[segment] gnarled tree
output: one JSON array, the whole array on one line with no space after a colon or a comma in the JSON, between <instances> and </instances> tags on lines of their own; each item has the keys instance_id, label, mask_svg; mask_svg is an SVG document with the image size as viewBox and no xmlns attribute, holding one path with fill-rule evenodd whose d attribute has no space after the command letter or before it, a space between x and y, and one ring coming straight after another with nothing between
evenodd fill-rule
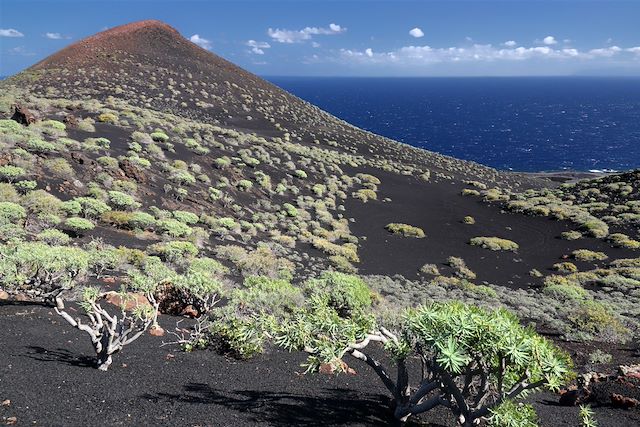
<instances>
[{"instance_id":1,"label":"gnarled tree","mask_svg":"<svg viewBox=\"0 0 640 427\"><path fill-rule=\"evenodd\" d=\"M439 406L449 408L462 426L472 426L483 418L487 418L505 402L513 402L530 391L542 388L557 389L571 377L572 362L568 355L532 330L521 326L516 317L504 310L488 310L455 302L430 304L406 311L399 321L387 329L374 319L369 302L364 299L353 300L348 310L338 306L324 292L311 295L308 303L292 318L279 324L277 343L290 350L303 350L309 353L308 370L314 371L324 364L329 364L339 371L346 368L343 358L348 355L364 362L376 373L395 400L395 417L406 421L410 416L422 413ZM370 348L376 344L381 344L395 365L395 374L371 353ZM414 386L409 381L409 359L420 360L420 382ZM504 417L510 415L503 410L500 415Z\"/></svg>"}]
</instances>

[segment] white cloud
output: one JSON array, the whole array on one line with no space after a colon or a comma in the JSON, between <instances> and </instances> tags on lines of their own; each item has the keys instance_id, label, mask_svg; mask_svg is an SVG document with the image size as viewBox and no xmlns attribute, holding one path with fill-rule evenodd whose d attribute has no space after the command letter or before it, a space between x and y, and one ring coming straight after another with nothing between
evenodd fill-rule
<instances>
[{"instance_id":1,"label":"white cloud","mask_svg":"<svg viewBox=\"0 0 640 427\"><path fill-rule=\"evenodd\" d=\"M303 42L312 38L312 36L319 35L335 35L343 33L348 29L337 24L331 23L328 28L322 27L305 27L304 29L300 30L277 29L269 28L267 34L274 40L280 43L287 43L287 44Z\"/></svg>"},{"instance_id":2,"label":"white cloud","mask_svg":"<svg viewBox=\"0 0 640 427\"><path fill-rule=\"evenodd\" d=\"M555 37L551 36L547 36L542 40L545 45L553 45L557 44Z\"/></svg>"},{"instance_id":3,"label":"white cloud","mask_svg":"<svg viewBox=\"0 0 640 427\"><path fill-rule=\"evenodd\" d=\"M57 33L47 32L45 35L46 38L54 40L58 40L63 39L63 36L59 33Z\"/></svg>"},{"instance_id":4,"label":"white cloud","mask_svg":"<svg viewBox=\"0 0 640 427\"><path fill-rule=\"evenodd\" d=\"M319 48L321 46L320 43L313 41L312 40L311 45L314 48Z\"/></svg>"},{"instance_id":5,"label":"white cloud","mask_svg":"<svg viewBox=\"0 0 640 427\"><path fill-rule=\"evenodd\" d=\"M0 37L24 37L24 34L19 31L12 28L8 29L0 29Z\"/></svg>"},{"instance_id":6,"label":"white cloud","mask_svg":"<svg viewBox=\"0 0 640 427\"><path fill-rule=\"evenodd\" d=\"M516 41L512 40L508 40L510 41L503 42L504 46L509 47L515 47L517 45Z\"/></svg>"},{"instance_id":7,"label":"white cloud","mask_svg":"<svg viewBox=\"0 0 640 427\"><path fill-rule=\"evenodd\" d=\"M197 34L195 34L191 36L189 40L205 49L210 50L212 46L212 42L209 40L201 37Z\"/></svg>"},{"instance_id":8,"label":"white cloud","mask_svg":"<svg viewBox=\"0 0 640 427\"><path fill-rule=\"evenodd\" d=\"M375 52L370 47L362 51L357 50L345 49L340 50L337 58L328 58L332 60L373 64L415 66L438 63L475 62L519 61L533 60L560 61L580 60L585 61L616 57L620 55L640 55L640 46L624 49L618 46L586 50L582 51L574 48L556 48L549 46L514 47L514 43L506 47L494 46L490 44L475 44L469 47L459 47L437 48L426 45L420 46L405 46L394 50L383 52Z\"/></svg>"},{"instance_id":9,"label":"white cloud","mask_svg":"<svg viewBox=\"0 0 640 427\"><path fill-rule=\"evenodd\" d=\"M8 50L9 54L13 55L28 56L33 56L36 54L33 52L29 51L23 46L18 46Z\"/></svg>"},{"instance_id":10,"label":"white cloud","mask_svg":"<svg viewBox=\"0 0 640 427\"><path fill-rule=\"evenodd\" d=\"M264 55L264 49L267 49L271 47L270 43L265 42L260 42L253 40L248 40L246 43L247 46L251 48L251 52L258 55Z\"/></svg>"},{"instance_id":11,"label":"white cloud","mask_svg":"<svg viewBox=\"0 0 640 427\"><path fill-rule=\"evenodd\" d=\"M589 54L596 57L611 57L621 52L622 50L623 49L617 46L611 46L606 48L591 49L588 53Z\"/></svg>"},{"instance_id":12,"label":"white cloud","mask_svg":"<svg viewBox=\"0 0 640 427\"><path fill-rule=\"evenodd\" d=\"M416 27L412 29L409 32L410 35L415 38L420 38L424 36L424 33L420 28Z\"/></svg>"}]
</instances>

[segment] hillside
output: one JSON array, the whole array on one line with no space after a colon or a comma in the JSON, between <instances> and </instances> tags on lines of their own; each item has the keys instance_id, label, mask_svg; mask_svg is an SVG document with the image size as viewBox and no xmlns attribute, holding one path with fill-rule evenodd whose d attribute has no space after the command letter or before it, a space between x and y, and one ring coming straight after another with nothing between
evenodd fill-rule
<instances>
[{"instance_id":1,"label":"hillside","mask_svg":"<svg viewBox=\"0 0 640 427\"><path fill-rule=\"evenodd\" d=\"M619 364L637 363L636 346L640 314L640 265L639 256L640 192L636 172L560 185L544 178L501 172L487 167L415 148L360 130L188 41L170 26L158 21L144 21L113 28L71 45L0 84L0 299L10 301L0 305L0 341L6 347L15 333L25 340L14 353L0 352L0 399L4 399L3 387L12 392L13 407L0 409L5 418L17 411L21 420L40 420L51 408L40 395L10 384L22 381L35 366L19 363L21 355L62 365L76 386L82 382L82 359L69 354L90 351L79 343L80 331L57 343L52 330L63 330L50 307L35 305L48 295L15 266L18 258L25 271L45 257L54 273L41 280L47 285L66 274L75 284L67 299L77 299L86 284L113 291L137 281L139 273L189 278L196 260L205 260L203 270L226 305L234 308L236 296L248 291L255 275L304 290L306 281L328 271L358 274L375 293L381 312L393 312L430 301L460 300L487 307L512 309L522 322L551 337L572 354L581 370L610 369ZM160 390L147 390L142 416L149 416L160 402L172 401L183 418L189 405L220 404L215 395L196 402L168 395L166 381ZM264 380L282 391L294 382L302 394L285 398L303 402L315 389L290 377ZM204 314L193 302L189 310L164 304L160 324L172 331L177 319L167 315ZM296 413L275 398L265 403L286 412L281 422L315 424L311 413ZM145 391L135 387L126 402L110 401L108 423L128 424L114 408L131 405ZM149 336L142 343L154 357L152 371L160 371L169 364ZM262 356L267 379L289 356L277 352ZM332 399L336 388L349 388L350 380L313 379ZM628 425L640 419L636 409L623 416L609 408L615 416L600 425ZM241 394L239 385L228 411L241 411L255 397ZM81 424L91 418L56 416L54 424ZM238 383L252 383L251 375L240 366L232 374ZM192 370L209 353L187 360L189 354L178 354ZM127 354L126 364L139 363L145 348ZM572 415L543 415L549 424L558 416L569 426L575 421ZM389 414L380 409L367 424L387 422ZM371 395L357 394L359 410L366 411ZM226 359L211 355L212 363L224 371ZM334 424L355 422L344 414L331 420ZM251 422L278 423L264 413ZM367 385L371 377L358 374L354 383ZM170 367L170 382L180 377L180 368ZM150 423L171 424L170 415ZM71 259L81 267L68 274ZM76 392L94 394L94 385ZM593 353L612 356L597 361ZM262 382L253 392L269 388Z\"/></svg>"}]
</instances>

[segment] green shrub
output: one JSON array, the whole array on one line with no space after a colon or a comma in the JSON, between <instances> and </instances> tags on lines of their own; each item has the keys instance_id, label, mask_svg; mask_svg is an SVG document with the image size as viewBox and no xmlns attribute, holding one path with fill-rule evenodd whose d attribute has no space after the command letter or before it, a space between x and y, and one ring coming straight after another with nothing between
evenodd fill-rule
<instances>
[{"instance_id":1,"label":"green shrub","mask_svg":"<svg viewBox=\"0 0 640 427\"><path fill-rule=\"evenodd\" d=\"M374 190L368 189L360 189L352 194L352 197L366 203L369 200L377 200L377 194Z\"/></svg>"},{"instance_id":2,"label":"green shrub","mask_svg":"<svg viewBox=\"0 0 640 427\"><path fill-rule=\"evenodd\" d=\"M36 240L46 243L53 246L68 245L71 239L68 235L61 231L56 229L49 229L41 232L36 235Z\"/></svg>"},{"instance_id":3,"label":"green shrub","mask_svg":"<svg viewBox=\"0 0 640 427\"><path fill-rule=\"evenodd\" d=\"M287 216L292 217L297 217L298 215L298 211L292 204L288 203L284 203L282 206L283 209L287 215Z\"/></svg>"},{"instance_id":4,"label":"green shrub","mask_svg":"<svg viewBox=\"0 0 640 427\"><path fill-rule=\"evenodd\" d=\"M184 261L185 258L189 258L197 255L198 249L191 242L183 241L171 241L169 242L158 243L149 246L148 249L149 254L158 256L162 259L169 262Z\"/></svg>"},{"instance_id":5,"label":"green shrub","mask_svg":"<svg viewBox=\"0 0 640 427\"><path fill-rule=\"evenodd\" d=\"M317 279L313 279L306 282L304 288L306 293L312 298L321 298L323 302L335 310L343 316L355 311L365 310L371 307L374 294L360 277L336 272L325 272Z\"/></svg>"},{"instance_id":6,"label":"green shrub","mask_svg":"<svg viewBox=\"0 0 640 427\"><path fill-rule=\"evenodd\" d=\"M405 224L399 223L390 223L385 226L385 229L394 234L399 234L405 237L425 238L425 234L423 230L417 227Z\"/></svg>"},{"instance_id":7,"label":"green shrub","mask_svg":"<svg viewBox=\"0 0 640 427\"><path fill-rule=\"evenodd\" d=\"M29 192L22 198L21 205L31 214L39 215L44 214L57 215L62 210L63 204L58 198L44 190L35 190Z\"/></svg>"},{"instance_id":8,"label":"green shrub","mask_svg":"<svg viewBox=\"0 0 640 427\"><path fill-rule=\"evenodd\" d=\"M284 317L295 311L304 302L301 292L286 280L255 276L245 279L243 288L233 291L229 296L229 303L223 308L212 312L212 323L210 329L210 340L221 344L223 349L243 358L251 357L263 351L265 342L275 327L277 319Z\"/></svg>"},{"instance_id":9,"label":"green shrub","mask_svg":"<svg viewBox=\"0 0 640 427\"><path fill-rule=\"evenodd\" d=\"M575 264L574 264L570 262L560 262L562 263L557 263L553 265L553 269L560 272L565 273L574 273L578 271L578 269Z\"/></svg>"},{"instance_id":10,"label":"green shrub","mask_svg":"<svg viewBox=\"0 0 640 427\"><path fill-rule=\"evenodd\" d=\"M32 180L22 180L24 181L19 181L14 184L15 188L19 190L21 194L25 194L28 192L37 188L37 182Z\"/></svg>"},{"instance_id":11,"label":"green shrub","mask_svg":"<svg viewBox=\"0 0 640 427\"><path fill-rule=\"evenodd\" d=\"M300 179L306 179L308 176L306 172L302 170L295 170L294 173L295 176Z\"/></svg>"},{"instance_id":12,"label":"green shrub","mask_svg":"<svg viewBox=\"0 0 640 427\"><path fill-rule=\"evenodd\" d=\"M465 216L462 221L463 223L468 225L472 225L476 223L475 219L471 216Z\"/></svg>"},{"instance_id":13,"label":"green shrub","mask_svg":"<svg viewBox=\"0 0 640 427\"><path fill-rule=\"evenodd\" d=\"M184 224L191 225L198 223L199 219L199 216L191 212L190 212L178 210L173 212L173 217Z\"/></svg>"},{"instance_id":14,"label":"green shrub","mask_svg":"<svg viewBox=\"0 0 640 427\"><path fill-rule=\"evenodd\" d=\"M436 264L425 264L420 268L420 272L424 274L430 275L437 276L440 274L439 270Z\"/></svg>"},{"instance_id":15,"label":"green shrub","mask_svg":"<svg viewBox=\"0 0 640 427\"><path fill-rule=\"evenodd\" d=\"M23 168L15 166L9 165L0 166L0 179L7 181L11 183L19 179L24 176L26 172Z\"/></svg>"},{"instance_id":16,"label":"green shrub","mask_svg":"<svg viewBox=\"0 0 640 427\"><path fill-rule=\"evenodd\" d=\"M45 128L50 128L59 131L65 131L67 126L63 123L59 121L53 120L43 120L45 121L40 122L40 126L44 127Z\"/></svg>"},{"instance_id":17,"label":"green shrub","mask_svg":"<svg viewBox=\"0 0 640 427\"><path fill-rule=\"evenodd\" d=\"M109 202L115 209L129 210L138 208L140 205L132 196L122 192L118 191L109 191L108 194Z\"/></svg>"},{"instance_id":18,"label":"green shrub","mask_svg":"<svg viewBox=\"0 0 640 427\"><path fill-rule=\"evenodd\" d=\"M572 257L578 260L583 261L602 261L608 259L608 257L605 253L601 252L592 251L587 249L580 249L572 251Z\"/></svg>"},{"instance_id":19,"label":"green shrub","mask_svg":"<svg viewBox=\"0 0 640 427\"><path fill-rule=\"evenodd\" d=\"M221 157L214 160L214 166L219 169L224 169L231 165L231 160L226 156L222 157Z\"/></svg>"},{"instance_id":20,"label":"green shrub","mask_svg":"<svg viewBox=\"0 0 640 427\"><path fill-rule=\"evenodd\" d=\"M26 293L36 298L40 298L50 302L63 291L73 288L78 281L82 279L87 272L89 267L87 253L83 250L75 247L61 246L50 246L44 243L36 242L21 242L16 244L0 245L0 281L4 290L10 293L17 292Z\"/></svg>"},{"instance_id":21,"label":"green shrub","mask_svg":"<svg viewBox=\"0 0 640 427\"><path fill-rule=\"evenodd\" d=\"M606 237L609 233L609 228L607 224L600 220L594 218L594 219L585 222L581 224L581 229L585 230L590 236L597 238L602 238Z\"/></svg>"},{"instance_id":22,"label":"green shrub","mask_svg":"<svg viewBox=\"0 0 640 427\"><path fill-rule=\"evenodd\" d=\"M83 218L75 217L67 218L64 222L65 227L70 230L78 234L82 234L95 228L95 226L93 222L87 219Z\"/></svg>"},{"instance_id":23,"label":"green shrub","mask_svg":"<svg viewBox=\"0 0 640 427\"><path fill-rule=\"evenodd\" d=\"M110 206L101 200L96 199L91 197L75 197L72 201L73 203L69 204L65 204L65 208L75 210L77 207L76 203L80 205L80 210L78 213L87 218L98 218L106 212L111 210Z\"/></svg>"},{"instance_id":24,"label":"green shrub","mask_svg":"<svg viewBox=\"0 0 640 427\"><path fill-rule=\"evenodd\" d=\"M68 179L74 176L75 173L74 170L68 162L63 158L55 158L53 159L48 159L44 162L44 166L46 170L56 177L64 179Z\"/></svg>"},{"instance_id":25,"label":"green shrub","mask_svg":"<svg viewBox=\"0 0 640 427\"><path fill-rule=\"evenodd\" d=\"M538 417L532 405L519 402L519 403L508 400L491 410L491 416L489 419L489 427L538 427Z\"/></svg>"},{"instance_id":26,"label":"green shrub","mask_svg":"<svg viewBox=\"0 0 640 427\"><path fill-rule=\"evenodd\" d=\"M118 118L114 113L104 112L106 113L102 113L97 117L97 121L107 123L114 124L118 122Z\"/></svg>"},{"instance_id":27,"label":"green shrub","mask_svg":"<svg viewBox=\"0 0 640 427\"><path fill-rule=\"evenodd\" d=\"M34 153L43 153L43 154L55 152L56 148L55 144L43 140L39 138L31 138L24 144L24 148L28 151Z\"/></svg>"},{"instance_id":28,"label":"green shrub","mask_svg":"<svg viewBox=\"0 0 640 427\"><path fill-rule=\"evenodd\" d=\"M171 181L180 185L192 185L196 183L196 179L193 175L186 171L182 170L179 170L172 172L169 178Z\"/></svg>"},{"instance_id":29,"label":"green shrub","mask_svg":"<svg viewBox=\"0 0 640 427\"><path fill-rule=\"evenodd\" d=\"M482 248L489 249L493 251L515 251L519 248L518 244L512 241L506 239L495 237L474 237L468 242L473 246L481 246Z\"/></svg>"},{"instance_id":30,"label":"green shrub","mask_svg":"<svg viewBox=\"0 0 640 427\"><path fill-rule=\"evenodd\" d=\"M463 279L472 280L476 278L476 274L468 267L463 259L458 257L451 256L447 258L447 265L453 268L455 275Z\"/></svg>"},{"instance_id":31,"label":"green shrub","mask_svg":"<svg viewBox=\"0 0 640 427\"><path fill-rule=\"evenodd\" d=\"M166 142L170 139L169 138L167 134L161 131L157 131L150 134L151 139L156 142Z\"/></svg>"},{"instance_id":32,"label":"green shrub","mask_svg":"<svg viewBox=\"0 0 640 427\"><path fill-rule=\"evenodd\" d=\"M561 237L562 239L571 241L576 240L582 238L582 233L578 231L570 230L572 231L561 232Z\"/></svg>"},{"instance_id":33,"label":"green shrub","mask_svg":"<svg viewBox=\"0 0 640 427\"><path fill-rule=\"evenodd\" d=\"M26 211L23 207L18 204L11 202L0 202L0 226L10 224L14 224L21 223L26 217Z\"/></svg>"},{"instance_id":34,"label":"green shrub","mask_svg":"<svg viewBox=\"0 0 640 427\"><path fill-rule=\"evenodd\" d=\"M238 182L236 185L239 190L243 191L247 191L249 190L253 187L253 183L251 181L244 179L239 181Z\"/></svg>"},{"instance_id":35,"label":"green shrub","mask_svg":"<svg viewBox=\"0 0 640 427\"><path fill-rule=\"evenodd\" d=\"M340 372L347 368L342 359L348 355L367 363L380 378L395 400L395 418L404 421L409 417L442 405L450 410L459 423L466 426L474 425L479 418L490 416L492 409L498 414L520 417L511 410L499 407L509 401L516 402L530 391L545 387L555 391L573 378L572 363L568 355L550 341L536 334L532 329L522 327L515 316L504 310L488 310L456 302L431 304L408 310L400 319L391 320L387 326L378 323L368 311L355 310L348 313L341 313L321 298L311 298L292 316L275 323L278 344L289 350L303 350L309 353L308 371L331 369ZM409 379L414 377L409 371L413 365L406 362L414 359L421 360L422 375L415 376L420 381L417 387L410 387ZM386 354L382 361L369 347L380 343ZM392 377L383 360L392 362L400 375ZM467 387L468 383L485 384L484 388Z\"/></svg>"},{"instance_id":36,"label":"green shrub","mask_svg":"<svg viewBox=\"0 0 640 427\"><path fill-rule=\"evenodd\" d=\"M570 315L569 319L579 331L587 334L598 340L609 342L626 342L630 337L630 332L620 321L610 308L599 302L591 300L586 300L581 302L577 310Z\"/></svg>"},{"instance_id":37,"label":"green shrub","mask_svg":"<svg viewBox=\"0 0 640 427\"><path fill-rule=\"evenodd\" d=\"M636 249L640 248L640 242L629 238L630 237L622 233L615 233L609 235L607 239L611 242L613 246L625 248L630 249Z\"/></svg>"},{"instance_id":38,"label":"green shrub","mask_svg":"<svg viewBox=\"0 0 640 427\"><path fill-rule=\"evenodd\" d=\"M175 219L162 219L157 222L156 228L162 233L174 238L184 237L188 236L192 233L192 229L187 225Z\"/></svg>"}]
</instances>

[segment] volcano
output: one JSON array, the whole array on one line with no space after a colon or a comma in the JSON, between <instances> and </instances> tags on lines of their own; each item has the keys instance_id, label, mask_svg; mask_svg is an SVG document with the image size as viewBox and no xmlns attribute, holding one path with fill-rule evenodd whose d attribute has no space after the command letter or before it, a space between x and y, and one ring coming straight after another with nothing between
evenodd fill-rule
<instances>
[{"instance_id":1,"label":"volcano","mask_svg":"<svg viewBox=\"0 0 640 427\"><path fill-rule=\"evenodd\" d=\"M635 361L628 343L638 332L640 180L635 172L575 182L566 177L510 173L416 148L359 129L189 41L167 23L149 20L116 27L74 43L0 84L0 350L0 377L0 400L11 399L0 407L0 417L64 425L147 423L152 424L307 424L382 424L391 422L393 412L379 402L385 391L365 369L353 378L316 377L308 383L292 372L273 374L284 365L297 366L304 357L276 351L258 356L258 362L231 361L212 352L166 353L154 337L146 336L113 365L110 377L87 377L81 331L68 332L63 342L55 335L64 330L49 307L33 305L48 289L32 289L37 280L20 280L44 269L27 269L49 253L64 253L45 267L54 269L75 253L86 263L45 277L68 278L75 290L87 287L116 292L141 277L163 276L161 326L175 331L176 316L202 316L203 310L197 303L171 300L185 295L167 285L201 261L225 304L242 312L251 303L268 312L286 290L307 289L325 272L359 276L371 290L377 309L388 315L424 302L458 300L489 307L504 307L569 350L580 367L594 367L590 353L603 350L619 364ZM531 398L547 425L575 425L575 414L545 402L558 396L547 394ZM611 425L632 425L639 420L637 412L616 412ZM252 292L267 282L274 293L256 297ZM453 426L456 420L430 415L425 420ZM4 267L17 253L29 259L18 266ZM88 398L96 404L79 413L75 404ZM348 389L350 401L338 396L337 388ZM105 389L117 389L116 397L102 395ZM604 367L613 368L611 359L601 357ZM214 374L217 387L204 385ZM71 300L82 293L68 291Z\"/></svg>"}]
</instances>

